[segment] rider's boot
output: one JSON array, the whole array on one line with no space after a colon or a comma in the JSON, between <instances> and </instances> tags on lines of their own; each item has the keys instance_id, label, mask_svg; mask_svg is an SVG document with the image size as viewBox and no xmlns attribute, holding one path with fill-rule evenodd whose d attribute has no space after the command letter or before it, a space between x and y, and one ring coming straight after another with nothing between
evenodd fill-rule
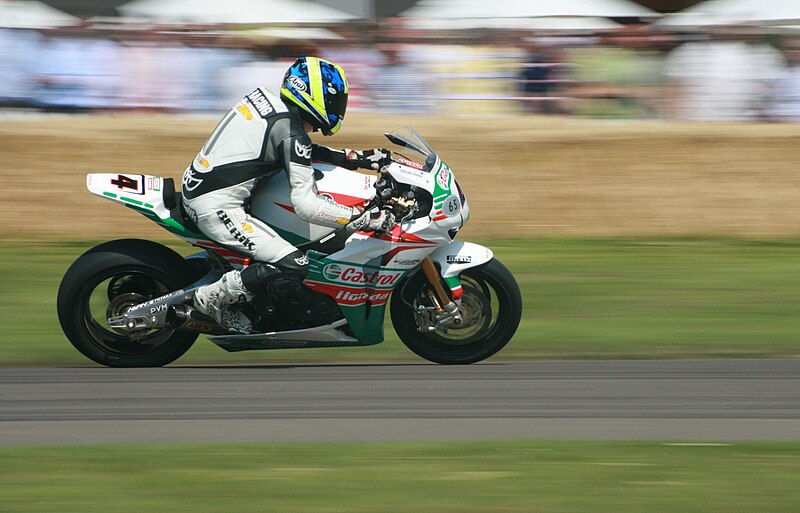
<instances>
[{"instance_id":1,"label":"rider's boot","mask_svg":"<svg viewBox=\"0 0 800 513\"><path fill-rule=\"evenodd\" d=\"M248 334L253 330L252 322L237 306L253 300L254 295L243 285L239 270L233 270L224 275L216 282L199 288L195 291L193 303L196 309L202 313L216 319L217 323L232 332L242 334Z\"/></svg>"}]
</instances>

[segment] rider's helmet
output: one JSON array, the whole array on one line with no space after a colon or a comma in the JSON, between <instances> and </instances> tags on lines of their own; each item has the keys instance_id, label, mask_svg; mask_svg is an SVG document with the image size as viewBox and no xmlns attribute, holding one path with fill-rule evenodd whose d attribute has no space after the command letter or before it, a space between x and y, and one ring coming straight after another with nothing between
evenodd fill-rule
<instances>
[{"instance_id":1,"label":"rider's helmet","mask_svg":"<svg viewBox=\"0 0 800 513\"><path fill-rule=\"evenodd\" d=\"M287 106L294 107L303 119L309 122L315 129L319 129L326 135L332 135L340 129L347 106L348 86L344 71L341 67L329 61L314 57L302 57L297 59L286 72L280 92L281 98Z\"/></svg>"}]
</instances>

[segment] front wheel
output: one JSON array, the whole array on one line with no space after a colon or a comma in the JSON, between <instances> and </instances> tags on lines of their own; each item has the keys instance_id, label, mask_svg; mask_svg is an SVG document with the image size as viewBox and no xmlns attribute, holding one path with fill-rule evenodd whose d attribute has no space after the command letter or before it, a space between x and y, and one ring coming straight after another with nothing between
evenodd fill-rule
<instances>
[{"instance_id":1,"label":"front wheel","mask_svg":"<svg viewBox=\"0 0 800 513\"><path fill-rule=\"evenodd\" d=\"M481 361L493 355L505 346L515 333L521 319L522 301L519 288L511 272L499 260L493 259L483 265L465 270L460 276L463 292L460 308L464 322L460 327L449 329L446 334L440 331L419 332L414 312L417 306L426 302L425 291L428 285L423 273L418 272L396 290L392 297L390 308L392 322L397 333L405 345L422 358L441 364L469 364Z\"/></svg>"},{"instance_id":2,"label":"front wheel","mask_svg":"<svg viewBox=\"0 0 800 513\"><path fill-rule=\"evenodd\" d=\"M150 367L166 365L184 354L198 337L197 333L181 332L166 328L155 329L142 333L131 334L109 327L107 318L123 314L128 308L186 286L193 281L192 273L182 257L166 247L148 241L129 239L110 242L96 247L79 257L66 272L59 289L57 303L59 319L64 333L76 349L95 362L112 367Z\"/></svg>"}]
</instances>

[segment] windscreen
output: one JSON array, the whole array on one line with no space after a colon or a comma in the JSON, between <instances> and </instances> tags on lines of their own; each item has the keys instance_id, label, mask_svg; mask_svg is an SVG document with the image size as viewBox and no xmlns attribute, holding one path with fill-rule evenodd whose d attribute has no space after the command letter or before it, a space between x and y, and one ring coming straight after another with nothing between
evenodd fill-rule
<instances>
[{"instance_id":1,"label":"windscreen","mask_svg":"<svg viewBox=\"0 0 800 513\"><path fill-rule=\"evenodd\" d=\"M388 133L384 134L391 142L408 150L407 152L402 152L406 157L412 160L418 161L425 164L425 170L428 172L435 162L437 157L435 152L429 144L411 127L407 127Z\"/></svg>"}]
</instances>

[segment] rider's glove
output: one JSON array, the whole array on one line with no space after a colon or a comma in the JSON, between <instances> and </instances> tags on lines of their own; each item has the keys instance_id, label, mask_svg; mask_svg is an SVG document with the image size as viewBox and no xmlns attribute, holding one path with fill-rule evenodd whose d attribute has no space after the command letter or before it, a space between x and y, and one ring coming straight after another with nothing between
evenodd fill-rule
<instances>
[{"instance_id":1,"label":"rider's glove","mask_svg":"<svg viewBox=\"0 0 800 513\"><path fill-rule=\"evenodd\" d=\"M373 210L365 212L359 217L352 221L347 227L348 231L367 231L386 232L392 229L395 223L395 217L392 212L384 210Z\"/></svg>"},{"instance_id":2,"label":"rider's glove","mask_svg":"<svg viewBox=\"0 0 800 513\"><path fill-rule=\"evenodd\" d=\"M381 148L374 148L376 149L371 149L359 151L350 150L347 154L347 160L361 168L376 170L379 169L381 161L390 158L391 154L389 150Z\"/></svg>"}]
</instances>

